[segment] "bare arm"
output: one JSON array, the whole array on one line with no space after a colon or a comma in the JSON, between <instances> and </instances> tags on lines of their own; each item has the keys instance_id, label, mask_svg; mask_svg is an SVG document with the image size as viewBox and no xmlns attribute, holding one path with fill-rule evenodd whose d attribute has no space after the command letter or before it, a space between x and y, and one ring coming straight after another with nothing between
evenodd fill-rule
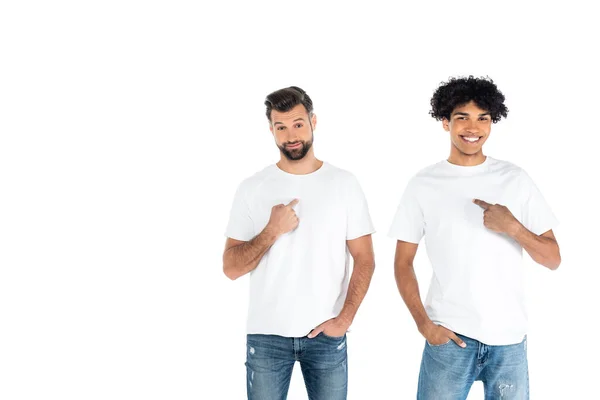
<instances>
[{"instance_id":1,"label":"bare arm","mask_svg":"<svg viewBox=\"0 0 600 400\"><path fill-rule=\"evenodd\" d=\"M491 204L475 198L474 203L478 205L484 209L484 225L489 229L501 233L505 233L519 243L528 253L534 261L552 270L558 269L561 259L558 243L551 229L541 235L537 235L530 231L517 220L506 206L495 204Z\"/></svg>"},{"instance_id":2,"label":"bare arm","mask_svg":"<svg viewBox=\"0 0 600 400\"><path fill-rule=\"evenodd\" d=\"M537 235L526 229L520 222L511 237L515 240L524 248L534 261L552 270L556 270L559 266L561 262L560 250L556 239L551 229L541 235Z\"/></svg>"},{"instance_id":3,"label":"bare arm","mask_svg":"<svg viewBox=\"0 0 600 400\"><path fill-rule=\"evenodd\" d=\"M401 241L397 241L394 266L395 280L401 296L413 318L420 332L431 322L427 315L421 299L418 283L414 270L413 263L418 247L418 244Z\"/></svg>"},{"instance_id":4,"label":"bare arm","mask_svg":"<svg viewBox=\"0 0 600 400\"><path fill-rule=\"evenodd\" d=\"M425 337L430 344L437 345L453 340L462 347L465 347L465 343L451 331L432 322L428 316L421 299L418 283L414 270L413 263L418 248L418 244L398 240L397 242L394 266L395 277L398 289L421 334Z\"/></svg>"},{"instance_id":5,"label":"bare arm","mask_svg":"<svg viewBox=\"0 0 600 400\"><path fill-rule=\"evenodd\" d=\"M343 307L340 313L337 317L324 322L310 332L309 338L316 337L321 331L330 336L343 336L351 324L368 290L375 266L374 255L371 235L366 235L346 242L354 261L354 266L348 288L346 299Z\"/></svg>"},{"instance_id":6,"label":"bare arm","mask_svg":"<svg viewBox=\"0 0 600 400\"><path fill-rule=\"evenodd\" d=\"M223 256L223 271L228 278L234 280L242 276L255 269L264 255L281 235L295 229L298 225L299 221L293 208L298 202L298 200L294 200L286 205L281 204L277 205L272 208L271 215L268 223L261 233L249 241L241 241L230 238L227 239Z\"/></svg>"},{"instance_id":7,"label":"bare arm","mask_svg":"<svg viewBox=\"0 0 600 400\"><path fill-rule=\"evenodd\" d=\"M352 323L357 311L365 296L369 287L375 267L374 254L371 235L367 235L359 238L347 241L347 245L354 261L354 265L344 305L338 317L348 322L348 326Z\"/></svg>"},{"instance_id":8,"label":"bare arm","mask_svg":"<svg viewBox=\"0 0 600 400\"><path fill-rule=\"evenodd\" d=\"M261 233L248 242L227 238L223 255L223 270L226 276L232 280L234 280L248 273L256 268L263 256L276 241L277 236L272 229L266 227Z\"/></svg>"}]
</instances>

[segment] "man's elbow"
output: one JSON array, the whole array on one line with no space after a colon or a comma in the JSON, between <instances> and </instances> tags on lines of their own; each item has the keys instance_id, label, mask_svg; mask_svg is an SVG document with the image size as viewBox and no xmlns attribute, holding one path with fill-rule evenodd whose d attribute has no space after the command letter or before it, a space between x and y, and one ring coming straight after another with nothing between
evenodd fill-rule
<instances>
[{"instance_id":1,"label":"man's elbow","mask_svg":"<svg viewBox=\"0 0 600 400\"><path fill-rule=\"evenodd\" d=\"M553 264L550 268L552 270L557 270L560 265L562 260L561 259L560 255L559 255Z\"/></svg>"},{"instance_id":2,"label":"man's elbow","mask_svg":"<svg viewBox=\"0 0 600 400\"><path fill-rule=\"evenodd\" d=\"M375 269L375 262L374 258L363 258L361 259L355 260L355 268L359 268L371 274L373 274Z\"/></svg>"},{"instance_id":3,"label":"man's elbow","mask_svg":"<svg viewBox=\"0 0 600 400\"><path fill-rule=\"evenodd\" d=\"M555 270L557 270L561 263L561 258L560 254L556 256L549 260L545 263L544 264L547 268L554 271Z\"/></svg>"},{"instance_id":4,"label":"man's elbow","mask_svg":"<svg viewBox=\"0 0 600 400\"><path fill-rule=\"evenodd\" d=\"M225 265L223 267L223 271L226 277L233 281L237 279L239 277L232 268Z\"/></svg>"},{"instance_id":5,"label":"man's elbow","mask_svg":"<svg viewBox=\"0 0 600 400\"><path fill-rule=\"evenodd\" d=\"M237 279L240 275L236 273L236 269L229 259L229 258L224 255L223 258L223 272L227 278L228 278L233 281Z\"/></svg>"}]
</instances>

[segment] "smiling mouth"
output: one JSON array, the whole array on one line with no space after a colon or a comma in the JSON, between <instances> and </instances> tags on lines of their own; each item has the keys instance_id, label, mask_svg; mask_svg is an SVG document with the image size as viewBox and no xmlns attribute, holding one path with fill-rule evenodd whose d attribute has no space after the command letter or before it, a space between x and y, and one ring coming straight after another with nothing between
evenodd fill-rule
<instances>
[{"instance_id":1,"label":"smiling mouth","mask_svg":"<svg viewBox=\"0 0 600 400\"><path fill-rule=\"evenodd\" d=\"M483 137L477 136L462 136L462 135L460 136L463 141L467 143L472 144L478 143L481 139Z\"/></svg>"}]
</instances>

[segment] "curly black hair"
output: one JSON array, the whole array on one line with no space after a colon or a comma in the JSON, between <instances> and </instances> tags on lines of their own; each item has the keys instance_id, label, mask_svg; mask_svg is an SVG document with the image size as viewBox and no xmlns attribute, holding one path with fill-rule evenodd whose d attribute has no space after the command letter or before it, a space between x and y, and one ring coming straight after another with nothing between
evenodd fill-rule
<instances>
[{"instance_id":1,"label":"curly black hair","mask_svg":"<svg viewBox=\"0 0 600 400\"><path fill-rule=\"evenodd\" d=\"M477 104L478 107L489 112L493 123L500 121L502 117L507 117L508 109L504 104L505 97L498 89L493 80L488 77L484 77L476 78L471 75L467 78L463 77L451 78L446 82L442 82L439 87L435 91L431 100L431 108L430 115L437 120L449 119L454 109L473 101Z\"/></svg>"}]
</instances>

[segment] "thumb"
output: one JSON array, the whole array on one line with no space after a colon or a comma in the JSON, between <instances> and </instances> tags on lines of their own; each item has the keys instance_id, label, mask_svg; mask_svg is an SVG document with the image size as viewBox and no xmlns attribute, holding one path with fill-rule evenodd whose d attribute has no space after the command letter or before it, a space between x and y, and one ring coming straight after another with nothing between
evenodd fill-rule
<instances>
[{"instance_id":1,"label":"thumb","mask_svg":"<svg viewBox=\"0 0 600 400\"><path fill-rule=\"evenodd\" d=\"M293 208L297 203L298 205L299 200L297 199L292 200L288 205L287 203L287 206Z\"/></svg>"},{"instance_id":2,"label":"thumb","mask_svg":"<svg viewBox=\"0 0 600 400\"><path fill-rule=\"evenodd\" d=\"M450 339L454 341L456 344L462 348L466 348L466 343L457 336L456 334L452 333L450 335Z\"/></svg>"},{"instance_id":3,"label":"thumb","mask_svg":"<svg viewBox=\"0 0 600 400\"><path fill-rule=\"evenodd\" d=\"M323 330L323 328L322 324L315 328L309 333L308 338L311 339L319 335Z\"/></svg>"}]
</instances>

